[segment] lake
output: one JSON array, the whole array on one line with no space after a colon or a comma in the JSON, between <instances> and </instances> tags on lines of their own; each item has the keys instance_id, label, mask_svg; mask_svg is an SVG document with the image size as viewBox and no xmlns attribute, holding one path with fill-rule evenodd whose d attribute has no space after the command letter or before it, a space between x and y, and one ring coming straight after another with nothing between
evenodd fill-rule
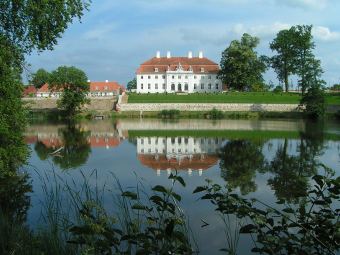
<instances>
[{"instance_id":1,"label":"lake","mask_svg":"<svg viewBox=\"0 0 340 255\"><path fill-rule=\"evenodd\" d=\"M42 123L30 124L25 133L25 140L32 151L28 163L24 168L31 176L33 189L28 217L29 223L33 228L43 224L42 212L50 190L58 183L67 183L76 189L81 189L85 178L89 185L105 191L102 198L108 211L115 211L115 205L110 201L114 194L119 194L114 175L123 187L127 189L143 184L146 190L151 186L159 184L169 186L168 175L176 172L185 179L186 187L176 186L176 190L182 197L180 204L189 221L193 236L201 254L220 254L219 250L227 246L225 226L209 201L198 200L199 195L192 193L196 187L205 184L205 180L209 179L218 184L225 185L248 198L255 198L275 207L277 200L283 198L294 203L297 197L303 195L311 182L311 177L318 172L322 173L321 163L335 171L336 176L340 176L340 124L331 122L323 124L306 122L302 120L193 120L121 119L119 120L103 120L83 122L71 129L61 123ZM248 254L253 245L252 241L246 236L241 235L238 244L239 254ZM235 222L231 222L231 228L235 228Z\"/></svg>"}]
</instances>

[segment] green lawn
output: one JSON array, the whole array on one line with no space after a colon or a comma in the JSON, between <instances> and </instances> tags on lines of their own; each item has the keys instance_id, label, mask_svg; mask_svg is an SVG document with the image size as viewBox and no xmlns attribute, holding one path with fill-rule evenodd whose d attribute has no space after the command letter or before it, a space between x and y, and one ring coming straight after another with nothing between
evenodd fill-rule
<instances>
[{"instance_id":1,"label":"green lawn","mask_svg":"<svg viewBox=\"0 0 340 255\"><path fill-rule=\"evenodd\" d=\"M128 99L128 103L260 103L279 104L283 103L288 104L298 104L300 100L300 95L293 93L252 92L228 92L230 93L216 94L197 94L199 93L185 95L167 94L130 94ZM335 104L340 105L340 94L332 95L328 94L326 97L327 104Z\"/></svg>"}]
</instances>

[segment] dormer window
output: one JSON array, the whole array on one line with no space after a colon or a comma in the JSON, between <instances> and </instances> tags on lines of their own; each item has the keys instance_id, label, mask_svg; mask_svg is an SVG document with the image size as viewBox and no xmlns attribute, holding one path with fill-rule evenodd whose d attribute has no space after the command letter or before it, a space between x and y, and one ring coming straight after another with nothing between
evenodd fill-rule
<instances>
[{"instance_id":1,"label":"dormer window","mask_svg":"<svg viewBox=\"0 0 340 255\"><path fill-rule=\"evenodd\" d=\"M202 66L201 68L201 72L203 73L204 72L204 68Z\"/></svg>"},{"instance_id":2,"label":"dormer window","mask_svg":"<svg viewBox=\"0 0 340 255\"><path fill-rule=\"evenodd\" d=\"M158 68L155 68L155 72L158 72Z\"/></svg>"},{"instance_id":3,"label":"dormer window","mask_svg":"<svg viewBox=\"0 0 340 255\"><path fill-rule=\"evenodd\" d=\"M109 88L106 86L103 88L106 90Z\"/></svg>"},{"instance_id":4,"label":"dormer window","mask_svg":"<svg viewBox=\"0 0 340 255\"><path fill-rule=\"evenodd\" d=\"M96 86L95 89L98 90L98 86Z\"/></svg>"}]
</instances>

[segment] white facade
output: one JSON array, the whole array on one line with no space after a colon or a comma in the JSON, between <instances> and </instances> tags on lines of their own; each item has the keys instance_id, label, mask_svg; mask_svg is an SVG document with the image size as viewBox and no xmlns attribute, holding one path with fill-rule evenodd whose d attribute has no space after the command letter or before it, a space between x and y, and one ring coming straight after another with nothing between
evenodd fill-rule
<instances>
[{"instance_id":1,"label":"white facade","mask_svg":"<svg viewBox=\"0 0 340 255\"><path fill-rule=\"evenodd\" d=\"M160 68L154 67L152 71L137 73L136 77L137 81L137 93L173 93L177 92L192 93L198 92L199 93L212 93L221 92L223 89L222 82L217 77L217 71L209 72L205 70L205 66L203 63L201 68L199 64L195 67L196 73L191 65L187 70L183 68L180 62L176 64L176 68L172 68L169 66L166 71L157 70ZM189 63L192 58L192 54L190 51L187 59ZM157 53L156 60L161 59L158 51ZM171 59L169 52L167 55L167 59ZM198 59L203 59L202 52Z\"/></svg>"}]
</instances>

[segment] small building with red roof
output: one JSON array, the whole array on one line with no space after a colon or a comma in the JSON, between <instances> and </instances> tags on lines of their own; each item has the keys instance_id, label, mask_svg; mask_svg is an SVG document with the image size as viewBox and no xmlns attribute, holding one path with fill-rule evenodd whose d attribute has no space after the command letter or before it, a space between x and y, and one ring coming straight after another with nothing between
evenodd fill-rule
<instances>
[{"instance_id":1,"label":"small building with red roof","mask_svg":"<svg viewBox=\"0 0 340 255\"><path fill-rule=\"evenodd\" d=\"M107 80L102 82L100 81L98 82L94 81L96 82L89 81L90 89L89 94L88 92L88 97L111 97L119 95L119 94L126 89L123 86L118 83L114 81L109 81ZM60 91L50 90L48 84L44 84L40 89L38 89L36 93L37 97L42 98L59 98L61 94L61 92Z\"/></svg>"},{"instance_id":2,"label":"small building with red roof","mask_svg":"<svg viewBox=\"0 0 340 255\"><path fill-rule=\"evenodd\" d=\"M141 64L136 73L137 85L137 93L173 93L178 92L193 93L197 92L214 93L223 91L222 81L218 79L217 75L218 75L220 69L218 64L203 56L203 52L199 52L197 57L193 56L192 52L189 52L187 57L172 57L170 52L167 52L167 56L161 57L159 50L155 56Z\"/></svg>"},{"instance_id":3,"label":"small building with red roof","mask_svg":"<svg viewBox=\"0 0 340 255\"><path fill-rule=\"evenodd\" d=\"M37 89L32 85L27 85L29 86L25 86L23 92L23 97L31 97L36 95Z\"/></svg>"}]
</instances>

